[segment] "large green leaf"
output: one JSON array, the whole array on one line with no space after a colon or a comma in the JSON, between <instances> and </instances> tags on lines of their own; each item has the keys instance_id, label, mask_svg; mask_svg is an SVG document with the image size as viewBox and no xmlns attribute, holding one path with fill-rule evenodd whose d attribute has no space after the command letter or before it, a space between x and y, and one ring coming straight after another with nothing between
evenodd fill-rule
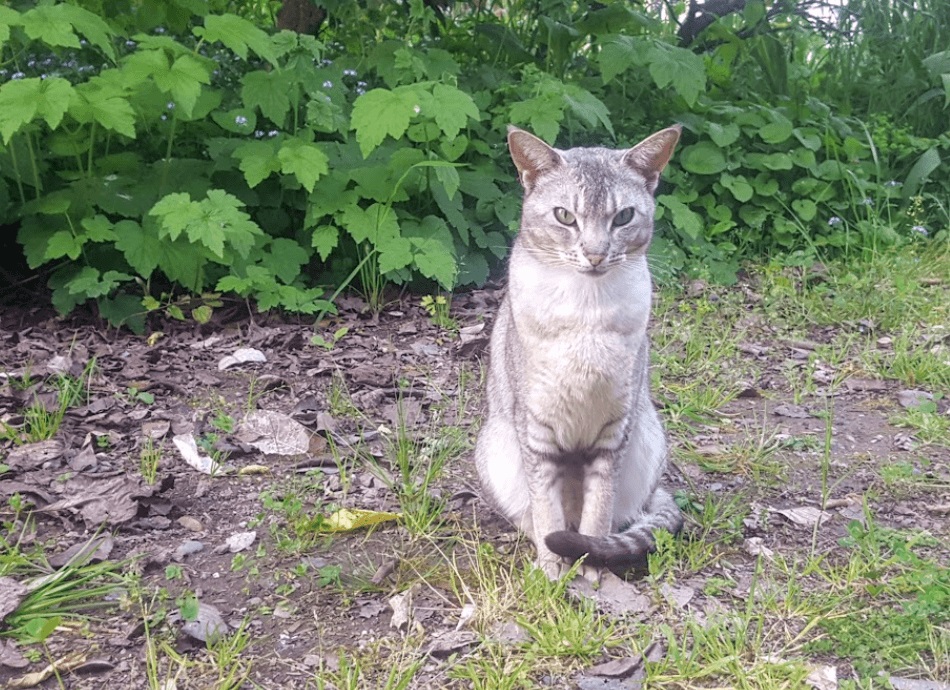
<instances>
[{"instance_id":1,"label":"large green leaf","mask_svg":"<svg viewBox=\"0 0 950 690\"><path fill-rule=\"evenodd\" d=\"M269 62L272 66L277 67L277 55L272 41L269 35L249 21L234 14L226 14L222 15L208 14L204 20L204 27L195 27L194 33L207 41L219 41L243 59L247 60L248 48Z\"/></svg>"},{"instance_id":2,"label":"large green leaf","mask_svg":"<svg viewBox=\"0 0 950 690\"><path fill-rule=\"evenodd\" d=\"M37 118L41 118L53 129L57 128L68 109L73 91L73 87L67 80L55 77L44 79L32 78L9 81L0 88L0 133L3 137L4 144L8 144L13 135L22 127Z\"/></svg>"},{"instance_id":3,"label":"large green leaf","mask_svg":"<svg viewBox=\"0 0 950 690\"><path fill-rule=\"evenodd\" d=\"M720 173L728 167L728 163L722 150L712 142L701 142L684 148L679 157L680 163L684 169L692 173L708 175Z\"/></svg>"},{"instance_id":4,"label":"large green leaf","mask_svg":"<svg viewBox=\"0 0 950 690\"><path fill-rule=\"evenodd\" d=\"M434 108L433 116L436 123L445 135L446 139L451 140L458 136L460 130L467 126L469 119L479 120L479 110L470 96L456 87L439 83L433 87L431 102Z\"/></svg>"},{"instance_id":5,"label":"large green leaf","mask_svg":"<svg viewBox=\"0 0 950 690\"><path fill-rule=\"evenodd\" d=\"M293 174L305 189L309 192L313 191L317 180L328 172L328 157L317 145L303 140L294 138L284 142L277 154L281 167L281 171L286 174Z\"/></svg>"},{"instance_id":6,"label":"large green leaf","mask_svg":"<svg viewBox=\"0 0 950 690\"><path fill-rule=\"evenodd\" d=\"M373 89L358 97L354 103L351 119L351 126L356 132L356 138L364 158L379 146L387 135L395 139L401 138L406 131L413 116L421 110L413 90L402 87L392 90L379 88Z\"/></svg>"}]
</instances>

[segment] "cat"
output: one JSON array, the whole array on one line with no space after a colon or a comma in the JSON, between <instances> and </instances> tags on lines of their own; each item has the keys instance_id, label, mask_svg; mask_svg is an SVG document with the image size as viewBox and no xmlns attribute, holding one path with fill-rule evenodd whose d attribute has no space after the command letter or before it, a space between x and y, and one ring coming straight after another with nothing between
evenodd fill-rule
<instances>
[{"instance_id":1,"label":"cat","mask_svg":"<svg viewBox=\"0 0 950 690\"><path fill-rule=\"evenodd\" d=\"M524 191L521 224L510 254L508 285L491 335L486 393L487 413L476 442L475 462L484 493L495 508L531 539L537 550L537 565L550 579L560 579L577 559L584 557L580 572L587 579L598 580L604 567L619 572L642 563L655 544L652 533L657 528L677 533L684 522L673 497L659 484L667 462L665 433L649 395L648 321L651 305L651 278L645 254L653 234L656 187L680 137L679 125L659 131L627 151L598 148L555 149L529 132L510 126L507 143Z\"/></svg>"}]
</instances>

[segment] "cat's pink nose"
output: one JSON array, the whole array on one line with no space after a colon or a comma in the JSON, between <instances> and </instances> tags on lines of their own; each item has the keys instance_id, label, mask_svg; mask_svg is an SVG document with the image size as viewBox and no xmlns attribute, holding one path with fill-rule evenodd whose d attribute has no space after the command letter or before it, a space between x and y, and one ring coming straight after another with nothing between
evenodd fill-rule
<instances>
[{"instance_id":1,"label":"cat's pink nose","mask_svg":"<svg viewBox=\"0 0 950 690\"><path fill-rule=\"evenodd\" d=\"M585 255L591 265L595 267L602 263L605 257L605 255L595 254L593 255Z\"/></svg>"}]
</instances>

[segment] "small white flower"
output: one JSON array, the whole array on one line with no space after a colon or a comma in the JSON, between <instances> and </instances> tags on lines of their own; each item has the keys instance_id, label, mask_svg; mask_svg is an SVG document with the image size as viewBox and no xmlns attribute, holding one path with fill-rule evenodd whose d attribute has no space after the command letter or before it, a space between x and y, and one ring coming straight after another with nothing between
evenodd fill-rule
<instances>
[{"instance_id":1,"label":"small white flower","mask_svg":"<svg viewBox=\"0 0 950 690\"><path fill-rule=\"evenodd\" d=\"M828 224L830 226L835 226L839 225L843 222L841 218L834 216L830 218L829 217Z\"/></svg>"},{"instance_id":2,"label":"small white flower","mask_svg":"<svg viewBox=\"0 0 950 690\"><path fill-rule=\"evenodd\" d=\"M343 71L343 75L346 76L353 77L357 76L357 71L353 69L344 69Z\"/></svg>"},{"instance_id":3,"label":"small white flower","mask_svg":"<svg viewBox=\"0 0 950 690\"><path fill-rule=\"evenodd\" d=\"M896 187L901 185L901 183L895 180L890 180L884 185L887 187Z\"/></svg>"},{"instance_id":4,"label":"small white flower","mask_svg":"<svg viewBox=\"0 0 950 690\"><path fill-rule=\"evenodd\" d=\"M862 200L863 205L868 206L872 206L874 202L873 201L870 197L867 197Z\"/></svg>"},{"instance_id":5,"label":"small white flower","mask_svg":"<svg viewBox=\"0 0 950 690\"><path fill-rule=\"evenodd\" d=\"M914 232L922 236L927 237L929 233L926 227L919 225L915 225L910 229Z\"/></svg>"},{"instance_id":6,"label":"small white flower","mask_svg":"<svg viewBox=\"0 0 950 690\"><path fill-rule=\"evenodd\" d=\"M328 89L334 88L333 87L333 82L329 80L327 80L323 82L323 88Z\"/></svg>"},{"instance_id":7,"label":"small white flower","mask_svg":"<svg viewBox=\"0 0 950 690\"><path fill-rule=\"evenodd\" d=\"M166 108L169 110L174 110L176 106L177 105L173 102L171 101L166 104Z\"/></svg>"},{"instance_id":8,"label":"small white flower","mask_svg":"<svg viewBox=\"0 0 950 690\"><path fill-rule=\"evenodd\" d=\"M237 115L234 120L236 125L242 126L246 125L248 122L246 116L241 115Z\"/></svg>"},{"instance_id":9,"label":"small white flower","mask_svg":"<svg viewBox=\"0 0 950 690\"><path fill-rule=\"evenodd\" d=\"M421 109L419 105L415 105L413 108L414 113L418 115L421 111Z\"/></svg>"},{"instance_id":10,"label":"small white flower","mask_svg":"<svg viewBox=\"0 0 950 690\"><path fill-rule=\"evenodd\" d=\"M279 132L278 130L270 130L268 133L268 137L272 137L271 138L276 136L280 133Z\"/></svg>"},{"instance_id":11,"label":"small white flower","mask_svg":"<svg viewBox=\"0 0 950 690\"><path fill-rule=\"evenodd\" d=\"M11 80L15 80L24 78L25 74L21 71L17 71L11 75Z\"/></svg>"},{"instance_id":12,"label":"small white flower","mask_svg":"<svg viewBox=\"0 0 950 690\"><path fill-rule=\"evenodd\" d=\"M261 138L264 136L264 132L261 130L256 130L254 133L255 138Z\"/></svg>"}]
</instances>

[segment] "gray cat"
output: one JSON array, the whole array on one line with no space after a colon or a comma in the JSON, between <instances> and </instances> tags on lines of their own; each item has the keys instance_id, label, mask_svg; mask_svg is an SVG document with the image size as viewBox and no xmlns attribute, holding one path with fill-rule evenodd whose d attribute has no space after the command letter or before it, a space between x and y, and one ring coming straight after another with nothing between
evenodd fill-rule
<instances>
[{"instance_id":1,"label":"gray cat","mask_svg":"<svg viewBox=\"0 0 950 690\"><path fill-rule=\"evenodd\" d=\"M653 193L680 136L679 126L655 133L631 149L618 151L599 148L555 149L525 131L510 126L507 143L525 192L520 229L510 256L508 287L491 336L487 394L487 415L477 440L475 459L483 488L498 510L529 536L538 551L537 564L551 579L561 577L575 560L586 555L581 574L596 580L604 567L619 571L640 563L654 546L653 529L679 530L683 519L670 494L658 485L666 465L666 441L659 418L649 396L649 364L647 326L651 303L651 280L645 253L652 237L655 205Z\"/></svg>"}]
</instances>

